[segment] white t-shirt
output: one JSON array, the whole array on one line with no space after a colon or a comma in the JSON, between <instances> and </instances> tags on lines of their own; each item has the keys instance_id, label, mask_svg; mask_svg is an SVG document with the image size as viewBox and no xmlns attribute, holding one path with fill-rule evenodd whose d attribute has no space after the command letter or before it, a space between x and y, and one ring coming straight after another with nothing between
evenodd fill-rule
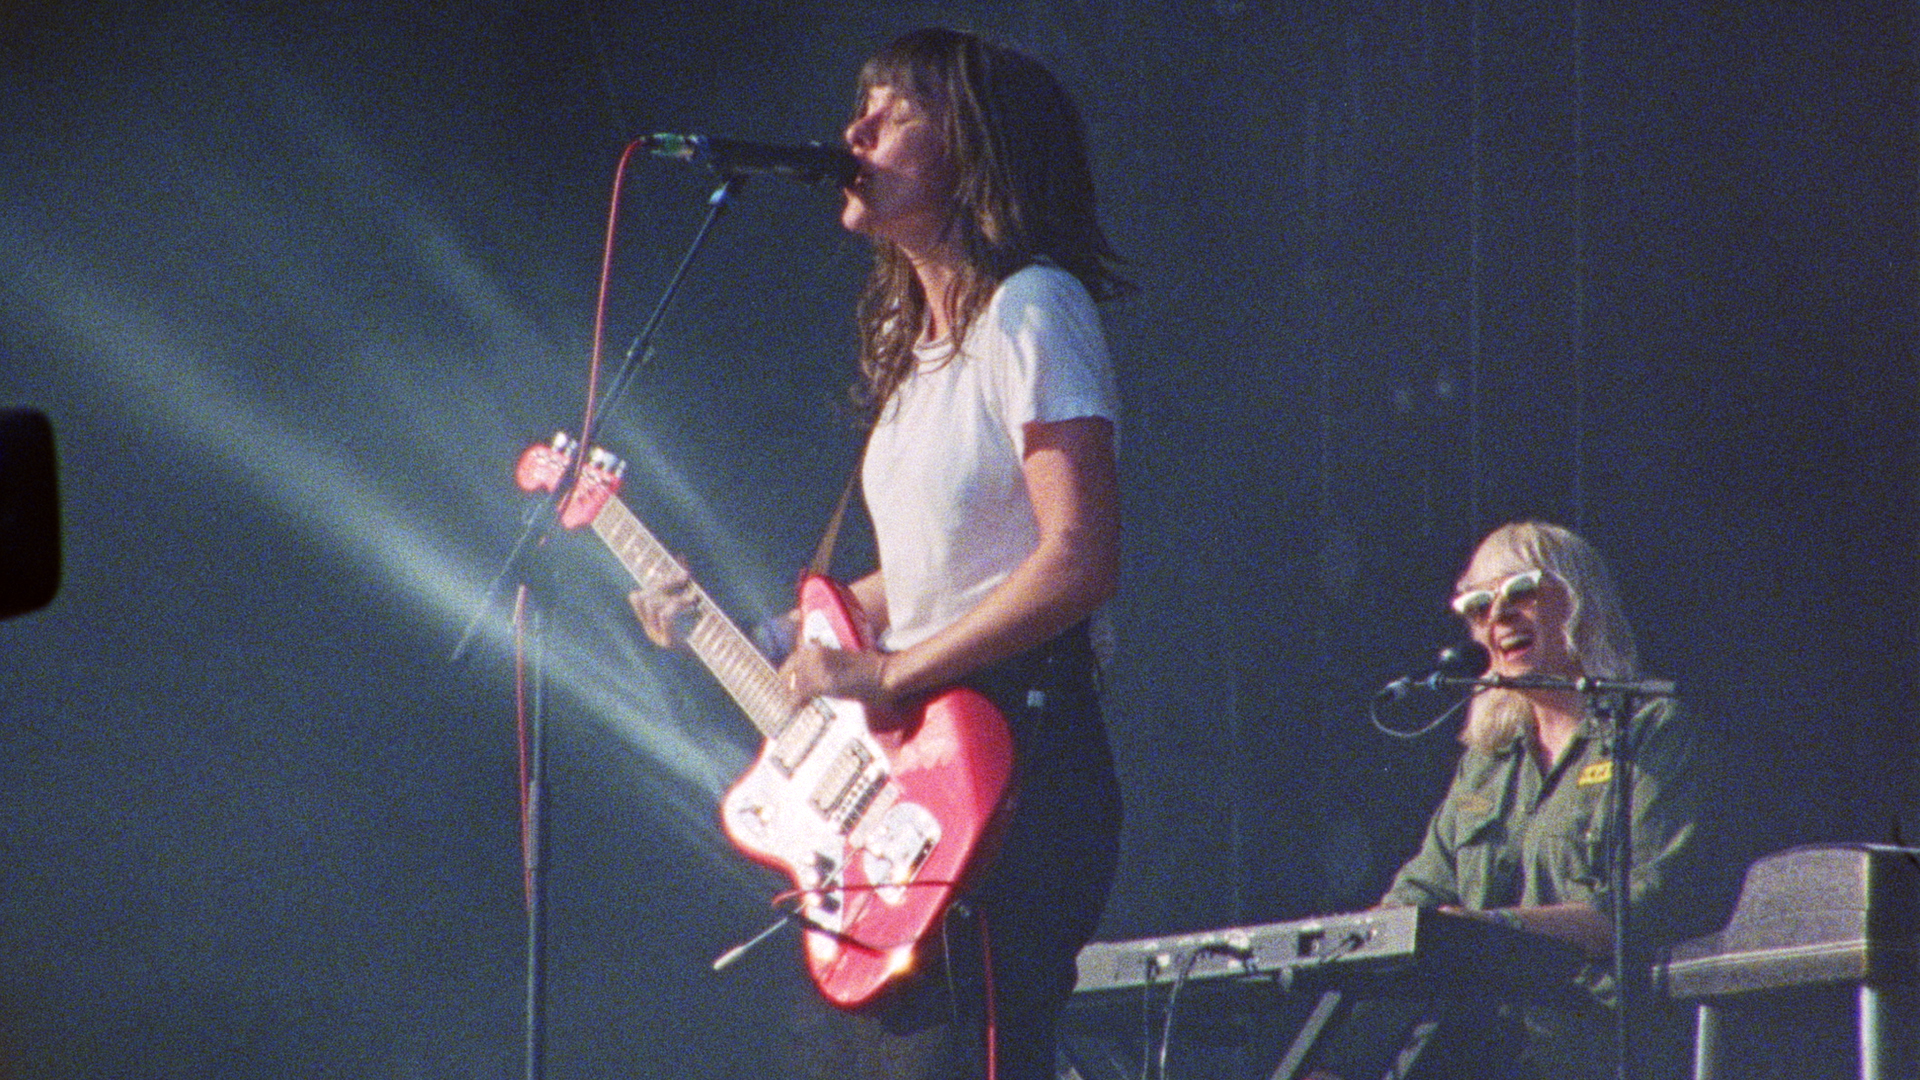
<instances>
[{"instance_id":1,"label":"white t-shirt","mask_svg":"<svg viewBox=\"0 0 1920 1080\"><path fill-rule=\"evenodd\" d=\"M1025 424L1095 417L1118 420L1118 397L1112 366L1094 302L1079 281L1061 268L1037 263L1006 278L971 326L958 356L939 346L919 350L920 367L895 390L869 440L861 476L886 587L889 628L882 644L890 650L904 649L940 631L976 606L1037 547L1038 532L1021 469Z\"/></svg>"}]
</instances>

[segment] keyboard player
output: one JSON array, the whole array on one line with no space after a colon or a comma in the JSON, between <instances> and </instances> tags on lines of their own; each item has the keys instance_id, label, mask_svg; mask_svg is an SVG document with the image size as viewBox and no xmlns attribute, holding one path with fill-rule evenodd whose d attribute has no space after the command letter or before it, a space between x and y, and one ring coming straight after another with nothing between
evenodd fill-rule
<instances>
[{"instance_id":1,"label":"keyboard player","mask_svg":"<svg viewBox=\"0 0 1920 1080\"><path fill-rule=\"evenodd\" d=\"M1447 794L1432 815L1420 848L1397 872L1380 903L1457 911L1572 943L1594 958L1559 1004L1482 1006L1473 1017L1442 1020L1416 1075L1463 1080L1598 1080L1613 1076L1617 1057L1611 969L1613 903L1606 860L1611 818L1607 797L1613 761L1609 734L1571 691L1497 689L1481 692L1470 704L1461 754ZM1501 526L1482 541L1461 576L1451 606L1489 655L1489 674L1638 679L1637 647L1604 561L1587 541L1560 526L1530 521ZM1656 701L1634 716L1632 927L1640 952L1713 928L1723 918L1730 872L1713 864L1707 814L1714 804L1699 733L1672 701ZM1381 1002L1360 1002L1328 1042L1317 1076L1360 1080L1360 1061L1384 1044L1401 1045L1407 1018ZM1685 1075L1685 1019L1648 1006L1638 1013L1637 1076L1652 1078Z\"/></svg>"}]
</instances>

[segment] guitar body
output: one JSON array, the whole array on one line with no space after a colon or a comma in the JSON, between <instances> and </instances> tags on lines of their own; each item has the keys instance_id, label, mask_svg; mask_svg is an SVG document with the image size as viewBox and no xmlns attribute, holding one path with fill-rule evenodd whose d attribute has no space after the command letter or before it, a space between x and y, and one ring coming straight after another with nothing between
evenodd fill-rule
<instances>
[{"instance_id":1,"label":"guitar body","mask_svg":"<svg viewBox=\"0 0 1920 1080\"><path fill-rule=\"evenodd\" d=\"M873 726L859 703L821 698L798 712L784 730L769 737L757 761L722 798L721 817L727 836L748 856L785 872L801 892L806 960L822 996L844 1008L863 1004L913 968L916 950L992 843L1013 769L1013 746L1004 719L987 698L967 688L953 687ZM808 577L800 589L801 633L807 640L839 649L871 649L852 595L825 577Z\"/></svg>"},{"instance_id":2,"label":"guitar body","mask_svg":"<svg viewBox=\"0 0 1920 1080\"><path fill-rule=\"evenodd\" d=\"M843 1008L864 1004L913 968L917 948L990 847L1002 818L1013 768L1013 745L1004 718L983 695L958 687L919 699L900 715L870 718L858 702L820 698L794 708L776 670L696 585L691 626L683 638L763 734L763 752L721 800L722 829L747 856L787 873L797 888L809 971L824 997ZM616 496L625 463L597 448L580 461L577 446L564 433L522 454L515 478L525 491L561 492L556 515L566 529L590 526L639 585L679 564ZM801 636L828 647L850 651L874 648L852 593L825 577L809 576L800 585ZM570 465L579 467L570 490L565 485Z\"/></svg>"}]
</instances>

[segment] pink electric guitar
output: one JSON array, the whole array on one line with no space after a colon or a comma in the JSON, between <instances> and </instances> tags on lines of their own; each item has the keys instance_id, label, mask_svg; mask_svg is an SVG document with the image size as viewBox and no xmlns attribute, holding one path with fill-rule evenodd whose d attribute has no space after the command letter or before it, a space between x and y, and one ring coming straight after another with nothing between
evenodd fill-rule
<instances>
[{"instance_id":1,"label":"pink electric guitar","mask_svg":"<svg viewBox=\"0 0 1920 1080\"><path fill-rule=\"evenodd\" d=\"M808 968L823 997L844 1008L863 1004L913 968L916 953L974 864L986 856L1011 775L1013 748L1004 719L986 698L967 688L949 688L871 726L863 705L824 697L794 707L772 666L698 586L684 639L760 731L766 741L758 759L721 800L721 826L745 855L786 872L798 889ZM671 555L616 496L624 463L595 449L560 509L565 528L590 525L637 582L675 565ZM834 649L872 649L852 594L831 579L809 575L799 587L803 637ZM574 446L564 434L524 452L516 469L519 486L529 492L554 490L567 473Z\"/></svg>"}]
</instances>

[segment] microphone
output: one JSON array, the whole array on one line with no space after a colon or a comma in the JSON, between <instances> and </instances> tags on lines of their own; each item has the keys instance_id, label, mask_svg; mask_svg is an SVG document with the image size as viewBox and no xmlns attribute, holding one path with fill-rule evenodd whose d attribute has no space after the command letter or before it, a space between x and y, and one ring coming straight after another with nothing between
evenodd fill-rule
<instances>
[{"instance_id":1,"label":"microphone","mask_svg":"<svg viewBox=\"0 0 1920 1080\"><path fill-rule=\"evenodd\" d=\"M842 187L852 184L860 165L850 152L841 146L816 143L800 146L784 146L691 134L653 134L644 137L642 143L653 155L688 162L727 177L769 174L809 184L819 184L830 180Z\"/></svg>"},{"instance_id":2,"label":"microphone","mask_svg":"<svg viewBox=\"0 0 1920 1080\"><path fill-rule=\"evenodd\" d=\"M1376 694L1376 700L1396 702L1405 698L1416 688L1438 689L1442 680L1450 678L1473 678L1483 673L1491 659L1484 647L1473 641L1463 645L1447 646L1437 653L1434 670L1424 675L1403 677L1387 684Z\"/></svg>"}]
</instances>

